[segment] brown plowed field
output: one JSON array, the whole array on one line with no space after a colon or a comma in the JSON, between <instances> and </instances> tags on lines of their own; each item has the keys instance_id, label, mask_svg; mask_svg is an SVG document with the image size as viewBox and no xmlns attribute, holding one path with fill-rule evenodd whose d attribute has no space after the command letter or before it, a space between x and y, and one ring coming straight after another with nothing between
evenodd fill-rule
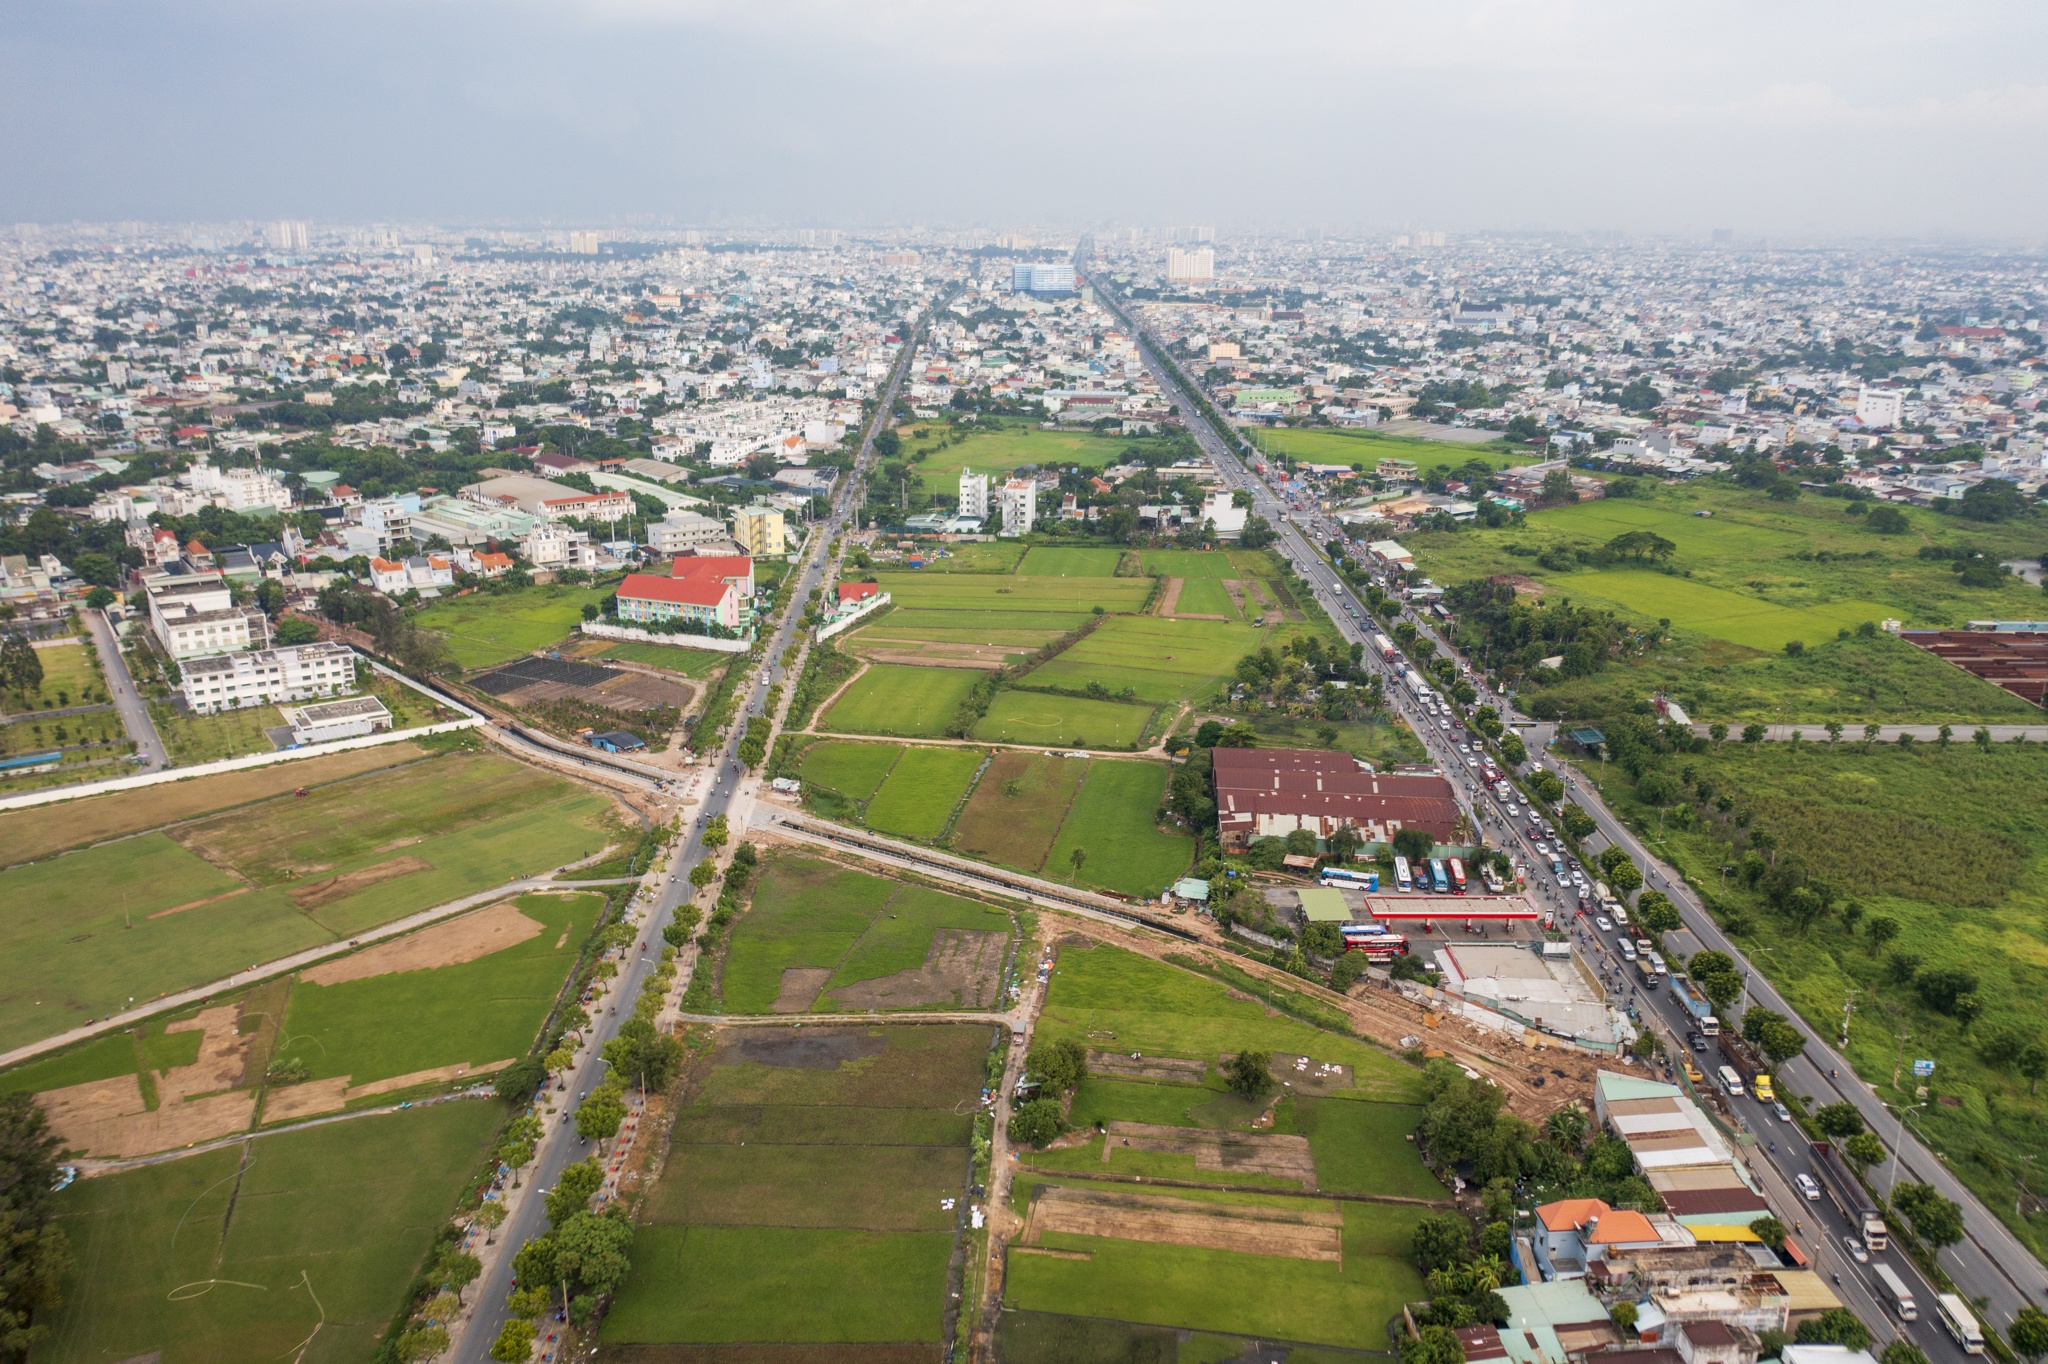
<instances>
[{"instance_id":1,"label":"brown plowed field","mask_svg":"<svg viewBox=\"0 0 2048 1364\"><path fill-rule=\"evenodd\" d=\"M1293 1207L1216 1204L1149 1194L1120 1193L1107 1190L1054 1187L1042 1190L1032 1204L1022 1240L1035 1244L1048 1232L1094 1236L1341 1263L1342 1211L1318 1204Z\"/></svg>"},{"instance_id":2,"label":"brown plowed field","mask_svg":"<svg viewBox=\"0 0 2048 1364\"><path fill-rule=\"evenodd\" d=\"M1117 1149L1193 1156L1198 1169L1237 1173L1253 1173L1301 1181L1304 1189L1316 1188L1316 1173L1308 1139L1296 1135L1265 1133L1244 1133L1111 1120L1103 1144L1103 1159L1106 1163Z\"/></svg>"}]
</instances>

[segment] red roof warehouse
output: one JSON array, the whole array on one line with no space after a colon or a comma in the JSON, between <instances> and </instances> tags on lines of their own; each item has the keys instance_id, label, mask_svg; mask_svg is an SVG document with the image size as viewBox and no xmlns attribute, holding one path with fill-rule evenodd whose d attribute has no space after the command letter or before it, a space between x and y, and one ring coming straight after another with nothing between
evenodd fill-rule
<instances>
[{"instance_id":1,"label":"red roof warehouse","mask_svg":"<svg viewBox=\"0 0 2048 1364\"><path fill-rule=\"evenodd\" d=\"M1449 780L1437 774L1377 774L1345 752L1216 748L1211 752L1221 842L1226 851L1242 851L1254 837L1283 836L1297 828L1308 828L1320 841L1344 825L1354 827L1366 843L1389 843L1400 828L1417 828L1441 843L1457 843L1461 812Z\"/></svg>"}]
</instances>

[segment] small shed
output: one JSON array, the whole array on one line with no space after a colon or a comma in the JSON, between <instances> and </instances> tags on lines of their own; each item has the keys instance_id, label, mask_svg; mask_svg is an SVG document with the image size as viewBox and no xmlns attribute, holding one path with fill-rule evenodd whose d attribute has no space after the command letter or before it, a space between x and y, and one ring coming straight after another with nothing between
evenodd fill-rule
<instances>
[{"instance_id":1,"label":"small shed","mask_svg":"<svg viewBox=\"0 0 2048 1364\"><path fill-rule=\"evenodd\" d=\"M1209 897L1210 889L1208 881L1197 878L1189 877L1176 881L1171 888L1171 893L1177 898L1206 904Z\"/></svg>"},{"instance_id":2,"label":"small shed","mask_svg":"<svg viewBox=\"0 0 2048 1364\"><path fill-rule=\"evenodd\" d=\"M592 746L607 752L617 753L641 750L646 747L645 743L632 733L620 730L593 733L589 740Z\"/></svg>"}]
</instances>

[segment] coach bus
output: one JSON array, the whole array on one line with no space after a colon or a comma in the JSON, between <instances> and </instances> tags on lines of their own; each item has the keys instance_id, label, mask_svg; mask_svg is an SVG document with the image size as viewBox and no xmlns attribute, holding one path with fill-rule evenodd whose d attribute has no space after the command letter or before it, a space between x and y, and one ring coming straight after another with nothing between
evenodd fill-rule
<instances>
[{"instance_id":1,"label":"coach bus","mask_svg":"<svg viewBox=\"0 0 2048 1364\"><path fill-rule=\"evenodd\" d=\"M1400 891L1407 892L1413 889L1413 885L1409 863L1405 857L1397 855L1394 859L1394 873L1396 885Z\"/></svg>"},{"instance_id":2,"label":"coach bus","mask_svg":"<svg viewBox=\"0 0 2048 1364\"><path fill-rule=\"evenodd\" d=\"M1433 858L1428 860L1428 866L1431 888L1439 895L1448 894L1450 886L1448 875L1443 860Z\"/></svg>"},{"instance_id":3,"label":"coach bus","mask_svg":"<svg viewBox=\"0 0 2048 1364\"><path fill-rule=\"evenodd\" d=\"M1467 893L1468 886L1466 874L1460 859L1453 858L1446 860L1453 891L1461 895Z\"/></svg>"},{"instance_id":4,"label":"coach bus","mask_svg":"<svg viewBox=\"0 0 2048 1364\"><path fill-rule=\"evenodd\" d=\"M1340 925L1340 934L1347 951L1361 951L1373 956L1400 956L1407 952L1407 941L1405 936L1395 933L1384 925L1376 923L1354 923Z\"/></svg>"},{"instance_id":5,"label":"coach bus","mask_svg":"<svg viewBox=\"0 0 2048 1364\"><path fill-rule=\"evenodd\" d=\"M1981 1329L1973 1313L1961 1297L1950 1292L1936 1295L1937 1314L1941 1323L1967 1354L1981 1354L1985 1352L1985 1344Z\"/></svg>"},{"instance_id":6,"label":"coach bus","mask_svg":"<svg viewBox=\"0 0 2048 1364\"><path fill-rule=\"evenodd\" d=\"M1378 889L1378 872L1335 867L1325 867L1318 876L1319 884L1326 887L1356 888L1375 893Z\"/></svg>"}]
</instances>

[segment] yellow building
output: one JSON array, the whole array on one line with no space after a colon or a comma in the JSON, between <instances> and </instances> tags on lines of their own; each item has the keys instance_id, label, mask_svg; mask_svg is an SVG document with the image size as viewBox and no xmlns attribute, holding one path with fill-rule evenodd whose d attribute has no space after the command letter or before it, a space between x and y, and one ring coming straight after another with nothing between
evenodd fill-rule
<instances>
[{"instance_id":1,"label":"yellow building","mask_svg":"<svg viewBox=\"0 0 2048 1364\"><path fill-rule=\"evenodd\" d=\"M784 514L778 509L758 504L734 510L732 523L733 537L745 554L751 557L779 556L786 553Z\"/></svg>"}]
</instances>

